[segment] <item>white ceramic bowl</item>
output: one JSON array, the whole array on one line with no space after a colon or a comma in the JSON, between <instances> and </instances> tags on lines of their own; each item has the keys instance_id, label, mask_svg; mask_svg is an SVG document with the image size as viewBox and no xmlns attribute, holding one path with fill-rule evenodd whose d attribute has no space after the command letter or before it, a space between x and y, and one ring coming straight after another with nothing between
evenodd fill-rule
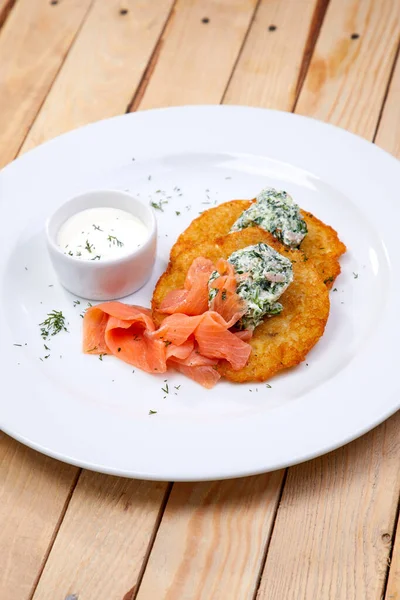
<instances>
[{"instance_id":1,"label":"white ceramic bowl","mask_svg":"<svg viewBox=\"0 0 400 600\"><path fill-rule=\"evenodd\" d=\"M133 293L143 286L149 279L153 268L156 254L157 234L157 226L156 219L151 209L126 192L111 190L101 190L88 192L72 198L61 206L46 222L47 245L53 266L62 285L75 295L92 300L109 300L121 298ZM64 222L75 214L86 209L105 207L117 208L129 212L142 221L149 231L149 235L144 244L130 253L117 258L111 258L98 261L81 260L64 253L63 249L57 244L57 235Z\"/></svg>"}]
</instances>

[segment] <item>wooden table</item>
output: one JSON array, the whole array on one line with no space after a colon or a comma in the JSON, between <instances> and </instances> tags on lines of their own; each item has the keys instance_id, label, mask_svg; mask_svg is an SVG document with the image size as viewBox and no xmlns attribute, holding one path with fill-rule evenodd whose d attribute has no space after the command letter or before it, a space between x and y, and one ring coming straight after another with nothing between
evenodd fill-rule
<instances>
[{"instance_id":1,"label":"wooden table","mask_svg":"<svg viewBox=\"0 0 400 600\"><path fill-rule=\"evenodd\" d=\"M192 484L165 484L122 479L84 471L38 454L0 433L0 600L64 600L68 594L79 594L79 600L253 600L340 600L400 600L400 529L397 525L400 489L400 412L372 432L336 452L288 470L233 481ZM397 57L400 27L400 0L130 0L0 0L0 167L41 142L80 125L129 111L168 105L215 103L243 104L293 111L344 127L375 143L400 158L400 61Z\"/></svg>"}]
</instances>

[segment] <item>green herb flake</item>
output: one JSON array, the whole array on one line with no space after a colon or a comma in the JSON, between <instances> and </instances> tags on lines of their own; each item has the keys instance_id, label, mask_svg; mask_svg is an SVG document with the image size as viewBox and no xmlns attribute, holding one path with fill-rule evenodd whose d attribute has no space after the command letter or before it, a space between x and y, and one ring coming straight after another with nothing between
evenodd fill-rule
<instances>
[{"instance_id":1,"label":"green herb flake","mask_svg":"<svg viewBox=\"0 0 400 600\"><path fill-rule=\"evenodd\" d=\"M104 354L100 353L99 356L99 360L102 361L103 361L103 358Z\"/></svg>"},{"instance_id":2,"label":"green herb flake","mask_svg":"<svg viewBox=\"0 0 400 600\"><path fill-rule=\"evenodd\" d=\"M337 288L335 288L331 291L336 292L337 292Z\"/></svg>"},{"instance_id":3,"label":"green herb flake","mask_svg":"<svg viewBox=\"0 0 400 600\"><path fill-rule=\"evenodd\" d=\"M271 385L267 383L266 385L266 389L267 388L269 389L273 387Z\"/></svg>"},{"instance_id":4,"label":"green herb flake","mask_svg":"<svg viewBox=\"0 0 400 600\"><path fill-rule=\"evenodd\" d=\"M168 394L169 392L169 387L167 382L165 385L165 389L163 386L161 389L165 394Z\"/></svg>"},{"instance_id":5,"label":"green herb flake","mask_svg":"<svg viewBox=\"0 0 400 600\"><path fill-rule=\"evenodd\" d=\"M13 345L18 347L22 347L22 344L14 343Z\"/></svg>"},{"instance_id":6,"label":"green herb flake","mask_svg":"<svg viewBox=\"0 0 400 600\"><path fill-rule=\"evenodd\" d=\"M76 306L81 304L82 303L78 300L74 300L73 302L73 306L76 307Z\"/></svg>"},{"instance_id":7,"label":"green herb flake","mask_svg":"<svg viewBox=\"0 0 400 600\"><path fill-rule=\"evenodd\" d=\"M88 240L86 240L85 246L85 250L86 248L87 252L92 253L93 245L94 244L90 244Z\"/></svg>"},{"instance_id":8,"label":"green herb flake","mask_svg":"<svg viewBox=\"0 0 400 600\"><path fill-rule=\"evenodd\" d=\"M93 226L94 230L100 231L102 232L103 231L100 227L100 226L93 224L92 223L92 228Z\"/></svg>"},{"instance_id":9,"label":"green herb flake","mask_svg":"<svg viewBox=\"0 0 400 600\"><path fill-rule=\"evenodd\" d=\"M108 235L107 239L110 243L111 244L112 242L112 245L117 245L117 247L121 247L124 246L124 243L119 240L118 240L116 236Z\"/></svg>"},{"instance_id":10,"label":"green herb flake","mask_svg":"<svg viewBox=\"0 0 400 600\"><path fill-rule=\"evenodd\" d=\"M41 323L39 325L41 328L41 335L43 339L47 339L48 337L53 336L63 331L68 331L66 325L66 321L62 311L53 310L52 312L48 313L47 318Z\"/></svg>"},{"instance_id":11,"label":"green herb flake","mask_svg":"<svg viewBox=\"0 0 400 600\"><path fill-rule=\"evenodd\" d=\"M358 273L353 272L353 275L354 279L358 279Z\"/></svg>"},{"instance_id":12,"label":"green herb flake","mask_svg":"<svg viewBox=\"0 0 400 600\"><path fill-rule=\"evenodd\" d=\"M157 414L157 411L150 409L148 414L151 415Z\"/></svg>"},{"instance_id":13,"label":"green herb flake","mask_svg":"<svg viewBox=\"0 0 400 600\"><path fill-rule=\"evenodd\" d=\"M329 277L324 280L324 284L326 284L334 281L334 277L332 276L330 277Z\"/></svg>"},{"instance_id":14,"label":"green herb flake","mask_svg":"<svg viewBox=\"0 0 400 600\"><path fill-rule=\"evenodd\" d=\"M175 211L175 213L178 217L181 213L180 211Z\"/></svg>"},{"instance_id":15,"label":"green herb flake","mask_svg":"<svg viewBox=\"0 0 400 600\"><path fill-rule=\"evenodd\" d=\"M153 208L162 212L164 212L163 205L163 204L167 204L169 202L166 200L160 200L158 203L153 201L150 204Z\"/></svg>"}]
</instances>

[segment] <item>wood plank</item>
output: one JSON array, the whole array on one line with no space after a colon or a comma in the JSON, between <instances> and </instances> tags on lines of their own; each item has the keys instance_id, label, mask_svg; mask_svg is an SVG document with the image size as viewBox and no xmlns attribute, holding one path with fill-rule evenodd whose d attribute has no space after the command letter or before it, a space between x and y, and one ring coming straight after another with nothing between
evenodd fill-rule
<instances>
[{"instance_id":1,"label":"wood plank","mask_svg":"<svg viewBox=\"0 0 400 600\"><path fill-rule=\"evenodd\" d=\"M0 0L0 27L2 26L6 19L14 4L16 0Z\"/></svg>"},{"instance_id":2,"label":"wood plank","mask_svg":"<svg viewBox=\"0 0 400 600\"><path fill-rule=\"evenodd\" d=\"M282 110L292 110L302 78L303 65L307 68L308 51L312 49L319 29L318 25L322 20L325 13L327 2L317 2L313 0L285 0L262 0L255 16L253 24L225 95L224 103L230 104L249 105Z\"/></svg>"},{"instance_id":3,"label":"wood plank","mask_svg":"<svg viewBox=\"0 0 400 600\"><path fill-rule=\"evenodd\" d=\"M121 599L129 588L132 594L139 575L167 488L168 484L125 479L84 471L73 495L67 512L53 547L51 557L59 556L57 561L50 557L32 600L53 600L57 598L63 599L69 594L76 594L80 600L102 600ZM73 560L79 555L79 561Z\"/></svg>"},{"instance_id":4,"label":"wood plank","mask_svg":"<svg viewBox=\"0 0 400 600\"><path fill-rule=\"evenodd\" d=\"M30 598L32 589L52 538L55 526L59 520L68 501L71 486L73 485L78 472L74 467L56 462L21 445L3 434L0 438L0 555L0 598L22 600Z\"/></svg>"},{"instance_id":5,"label":"wood plank","mask_svg":"<svg viewBox=\"0 0 400 600\"><path fill-rule=\"evenodd\" d=\"M165 600L211 599L216 600L244 600L252 598L262 562L264 549L268 540L279 496L277 492L282 484L283 471L251 478L210 483L174 485L138 595L136 600L153 600L157 598Z\"/></svg>"},{"instance_id":6,"label":"wood plank","mask_svg":"<svg viewBox=\"0 0 400 600\"><path fill-rule=\"evenodd\" d=\"M204 598L242 600L253 598L282 485L283 471L273 474L225 482L174 485L136 600L144 600L156 598L171 599L179 598L184 600ZM186 78L186 63L176 64L175 52L165 54L170 32L161 51L139 108L153 106L153 102L177 104L181 102L180 92ZM298 81L301 65L298 60L298 47L294 46L292 56L286 51L288 80ZM303 48L309 31L307 21L296 2L291 2L291 7L299 19L303 16L306 32L303 38ZM243 51L246 55L248 43L257 54L259 45L251 30ZM173 86L163 84L170 76L171 69L175 69L175 82L181 82L173 95ZM228 79L222 80L222 74L219 83L220 97L213 96L214 91L207 91L213 101L219 101ZM181 54L190 55L192 45L190 29L187 33L187 46L181 46ZM282 101L287 105L294 101L289 86L285 94L281 92ZM190 97L195 102L204 102L204 93L201 89ZM289 27L290 16L283 10L281 27ZM264 40L264 33L256 19L257 34ZM307 17L311 22L316 11L308 10ZM196 71L189 75L191 81L196 81ZM254 85L254 98L257 98L259 87ZM192 25L197 32L198 14ZM216 48L213 53L215 62L219 64ZM193 67L202 70L203 65ZM181 17L177 12L176 19Z\"/></svg>"},{"instance_id":7,"label":"wood plank","mask_svg":"<svg viewBox=\"0 0 400 600\"><path fill-rule=\"evenodd\" d=\"M400 112L399 108L400 104L400 54L397 59L391 83L376 138L375 143L395 156L400 160Z\"/></svg>"},{"instance_id":8,"label":"wood plank","mask_svg":"<svg viewBox=\"0 0 400 600\"><path fill-rule=\"evenodd\" d=\"M400 159L400 113L399 109L400 103L400 57L398 56L396 65L386 101L376 138L376 143L380 146ZM388 546L388 554L390 548L393 544L389 575L386 593L385 600L400 600L400 521L397 522L397 531L388 531L382 539Z\"/></svg>"},{"instance_id":9,"label":"wood plank","mask_svg":"<svg viewBox=\"0 0 400 600\"><path fill-rule=\"evenodd\" d=\"M397 526L397 531L395 539L393 552L392 559L390 565L390 569L387 589L386 591L385 600L400 600L400 520ZM385 540L389 545L392 540L390 534L386 535Z\"/></svg>"},{"instance_id":10,"label":"wood plank","mask_svg":"<svg viewBox=\"0 0 400 600\"><path fill-rule=\"evenodd\" d=\"M169 23L162 40L161 47L152 71L150 84L136 100L132 107L133 111L140 105L141 110L163 106L216 103L220 102L249 26L258 0L231 0L227 11L226 0L178 0L175 9L175 16Z\"/></svg>"},{"instance_id":11,"label":"wood plank","mask_svg":"<svg viewBox=\"0 0 400 600\"><path fill-rule=\"evenodd\" d=\"M296 600L328 596L337 599L349 600L358 598L380 600L385 584L390 546L400 488L400 438L399 433L400 413L367 435L336 452L311 462L290 469L279 509L257 600ZM297 108L299 112L340 125L371 139L374 134L392 67L388 57L394 58L398 35L398 10L393 2L374 3L369 1L348 3L341 0L331 1ZM398 126L398 85L396 73L386 107L392 114L385 125L385 112L378 138L390 152L398 152L397 140L387 129ZM348 41L352 32L360 33L360 38ZM376 76L372 78L366 72L371 64ZM354 50L349 50L350 42L360 45ZM376 61L381 61L381 68L376 72ZM381 48L383 34L385 42Z\"/></svg>"},{"instance_id":12,"label":"wood plank","mask_svg":"<svg viewBox=\"0 0 400 600\"><path fill-rule=\"evenodd\" d=\"M158 1L156 7L152 0L123 2L128 14L120 15L120 2L116 0L97 0L72 49L71 56L64 65L52 88L50 101L45 102L31 136L27 140L24 149L59 133L94 119L124 112L130 101L164 25L172 0ZM24 600L30 598L32 587L45 559L71 491L74 487L78 469L39 455L6 436L2 436L0 446L1 475L0 530L0 558L5 567L0 570L0 598ZM7 151L10 158L14 157L15 146L13 136L18 135L20 145L24 132L19 131L22 122L17 118L17 123L2 131L2 150ZM18 93L15 87L14 94L0 95L0 104L11 115ZM112 502L114 488L111 480L99 502ZM146 488L138 487L140 497L154 498L153 483ZM68 565L73 569L74 560L79 564L82 548L75 545L75 554L71 555ZM27 38L20 55L33 45L28 33ZM38 65L49 72L45 64L47 56L44 52ZM52 35L54 26L49 15L46 21ZM65 94L73 96L75 104L73 110ZM45 9L36 3L36 11L42 15ZM113 82L112 95L104 82ZM102 31L102 17L107 25L107 32ZM65 4L72 11L74 5L66 0ZM89 54L96 57L95 63L90 62ZM135 497L135 488L129 488L129 493ZM121 581L125 582L126 573L121 572ZM130 570L130 581L134 581L134 576ZM148 541L153 533L148 529ZM127 20L121 24L118 18ZM36 95L30 101L37 102ZM80 578L74 578L78 586ZM23 77L18 90L22 89ZM99 96L97 103L92 100ZM121 45L116 39L121 37ZM65 555L60 558L65 563ZM33 19L31 10L28 16ZM53 56L48 59L53 63Z\"/></svg>"},{"instance_id":13,"label":"wood plank","mask_svg":"<svg viewBox=\"0 0 400 600\"><path fill-rule=\"evenodd\" d=\"M331 0L297 107L296 112L335 124L372 140L386 89L388 79L398 46L400 30L400 3L395 0ZM355 35L359 35L355 40L351 38Z\"/></svg>"},{"instance_id":14,"label":"wood plank","mask_svg":"<svg viewBox=\"0 0 400 600\"><path fill-rule=\"evenodd\" d=\"M387 540L391 538L400 488L399 466L400 458L400 413L364 437L337 451L321 458L290 469L278 513L257 600L294 600L329 597L339 600L363 599L368 600L380 600L385 583L390 545Z\"/></svg>"},{"instance_id":15,"label":"wood plank","mask_svg":"<svg viewBox=\"0 0 400 600\"><path fill-rule=\"evenodd\" d=\"M14 7L0 32L0 129L2 133L2 144L0 150L0 168L14 158L54 80L77 33L90 7L92 0L65 0L54 5L47 0L19 0Z\"/></svg>"},{"instance_id":16,"label":"wood plank","mask_svg":"<svg viewBox=\"0 0 400 600\"><path fill-rule=\"evenodd\" d=\"M117 115L125 112L140 81L173 5L173 0L158 0L154 2L147 0L124 0L123 14L121 14L121 0L100 0L95 3L80 34L50 92L22 148L23 152L32 148L46 140L67 131L85 124Z\"/></svg>"}]
</instances>

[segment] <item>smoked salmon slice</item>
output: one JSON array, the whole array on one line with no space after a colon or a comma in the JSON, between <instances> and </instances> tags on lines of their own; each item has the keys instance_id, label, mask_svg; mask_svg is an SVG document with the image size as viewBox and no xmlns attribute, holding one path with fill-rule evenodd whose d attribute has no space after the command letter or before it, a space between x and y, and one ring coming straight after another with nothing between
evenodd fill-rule
<instances>
[{"instance_id":1,"label":"smoked salmon slice","mask_svg":"<svg viewBox=\"0 0 400 600\"><path fill-rule=\"evenodd\" d=\"M187 274L183 289L179 290L173 290L167 294L160 307L160 312L167 314L182 313L190 316L203 314L208 308L208 281L212 272L214 271L214 266L211 260L200 257L194 260Z\"/></svg>"},{"instance_id":2,"label":"smoked salmon slice","mask_svg":"<svg viewBox=\"0 0 400 600\"><path fill-rule=\"evenodd\" d=\"M236 293L237 283L235 272L233 266L227 260L221 259L216 263L216 272L220 275L210 283L211 290L216 290L216 294L209 304L210 310L218 312L227 322L232 319L236 322L244 315L247 309L247 303Z\"/></svg>"},{"instance_id":3,"label":"smoked salmon slice","mask_svg":"<svg viewBox=\"0 0 400 600\"><path fill-rule=\"evenodd\" d=\"M235 371L245 367L251 352L251 347L247 342L246 332L236 333L230 330L246 311L246 305L236 293L236 283L233 267L226 261L218 261L217 268L219 275L215 281L217 292L212 304L214 310L208 310L208 282L216 267L207 259L199 258L194 260L189 270L183 289L171 292L165 300L163 311L170 313L163 321L160 327L156 328L149 309L138 306L131 306L118 302L106 302L90 308L86 311L83 321L83 352L91 354L109 353L134 366L149 373L165 373L170 365L207 388L213 387L220 378L217 368L218 362L222 359L228 362Z\"/></svg>"}]
</instances>

